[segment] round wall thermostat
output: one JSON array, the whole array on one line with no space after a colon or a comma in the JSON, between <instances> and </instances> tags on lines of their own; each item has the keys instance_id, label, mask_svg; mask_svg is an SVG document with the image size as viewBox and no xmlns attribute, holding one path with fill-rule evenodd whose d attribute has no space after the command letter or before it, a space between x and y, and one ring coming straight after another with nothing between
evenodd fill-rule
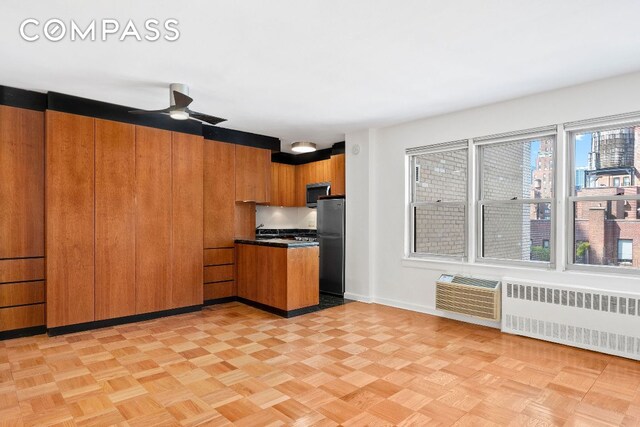
<instances>
[{"instance_id":1,"label":"round wall thermostat","mask_svg":"<svg viewBox=\"0 0 640 427\"><path fill-rule=\"evenodd\" d=\"M354 144L352 148L352 153L355 155L359 154L360 150L360 148L359 144Z\"/></svg>"}]
</instances>

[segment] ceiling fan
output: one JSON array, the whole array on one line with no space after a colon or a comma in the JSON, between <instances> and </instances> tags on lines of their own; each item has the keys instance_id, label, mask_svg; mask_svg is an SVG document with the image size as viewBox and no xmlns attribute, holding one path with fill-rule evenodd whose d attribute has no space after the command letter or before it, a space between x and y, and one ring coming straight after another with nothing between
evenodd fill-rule
<instances>
[{"instance_id":1,"label":"ceiling fan","mask_svg":"<svg viewBox=\"0 0 640 427\"><path fill-rule=\"evenodd\" d=\"M184 84L172 83L170 86L170 105L168 108L160 110L133 110L129 113L136 114L168 114L172 119L179 120L184 120L193 119L213 125L226 121L226 119L216 117L194 111L189 109L188 106L193 102L192 98L188 96L189 90L188 86Z\"/></svg>"}]
</instances>

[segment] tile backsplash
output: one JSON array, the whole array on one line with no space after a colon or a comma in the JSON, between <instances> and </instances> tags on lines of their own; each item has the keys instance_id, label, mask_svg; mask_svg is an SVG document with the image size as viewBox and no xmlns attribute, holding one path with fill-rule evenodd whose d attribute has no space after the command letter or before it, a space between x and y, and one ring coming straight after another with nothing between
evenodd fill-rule
<instances>
[{"instance_id":1,"label":"tile backsplash","mask_svg":"<svg viewBox=\"0 0 640 427\"><path fill-rule=\"evenodd\" d=\"M304 207L282 207L256 206L256 226L263 224L265 229L316 229L317 219L317 210Z\"/></svg>"}]
</instances>

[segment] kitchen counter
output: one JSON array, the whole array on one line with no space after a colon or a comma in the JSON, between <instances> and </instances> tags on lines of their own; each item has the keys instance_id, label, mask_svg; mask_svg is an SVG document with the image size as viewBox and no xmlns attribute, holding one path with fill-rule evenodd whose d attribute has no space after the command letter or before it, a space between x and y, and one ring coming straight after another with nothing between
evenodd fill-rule
<instances>
[{"instance_id":1,"label":"kitchen counter","mask_svg":"<svg viewBox=\"0 0 640 427\"><path fill-rule=\"evenodd\" d=\"M241 301L285 317L290 317L319 309L319 246L317 242L309 242L280 239L271 239L267 240L236 240L236 279L238 296Z\"/></svg>"},{"instance_id":2,"label":"kitchen counter","mask_svg":"<svg viewBox=\"0 0 640 427\"><path fill-rule=\"evenodd\" d=\"M268 246L282 248L297 248L304 247L319 246L319 242L301 241L293 240L289 239L273 238L266 239L236 239L235 243L239 244L243 244L264 246Z\"/></svg>"}]
</instances>

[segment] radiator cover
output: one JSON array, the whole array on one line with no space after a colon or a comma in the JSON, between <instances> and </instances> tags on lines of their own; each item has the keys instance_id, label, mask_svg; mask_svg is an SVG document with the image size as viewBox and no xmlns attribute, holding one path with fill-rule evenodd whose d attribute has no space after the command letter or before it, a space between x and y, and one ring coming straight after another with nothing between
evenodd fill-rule
<instances>
[{"instance_id":1,"label":"radiator cover","mask_svg":"<svg viewBox=\"0 0 640 427\"><path fill-rule=\"evenodd\" d=\"M596 289L572 287L561 285L504 278L502 290L502 317L501 328L503 332L525 336L610 354L640 360L640 294L620 293Z\"/></svg>"}]
</instances>

